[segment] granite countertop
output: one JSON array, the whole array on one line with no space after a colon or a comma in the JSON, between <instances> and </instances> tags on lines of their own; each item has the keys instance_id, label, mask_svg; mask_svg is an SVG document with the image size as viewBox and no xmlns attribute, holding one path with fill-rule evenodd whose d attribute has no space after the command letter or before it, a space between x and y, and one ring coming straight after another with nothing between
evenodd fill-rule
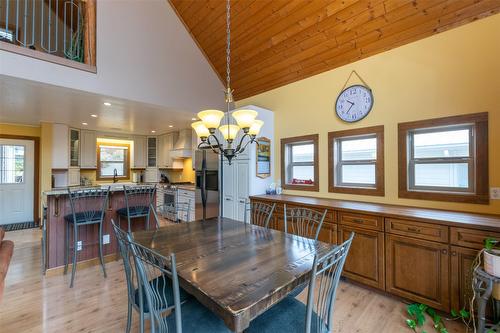
<instances>
[{"instance_id":1,"label":"granite countertop","mask_svg":"<svg viewBox=\"0 0 500 333\"><path fill-rule=\"evenodd\" d=\"M98 187L105 188L110 187L110 192L119 192L123 191L123 185L129 186L142 185L154 185L157 183L107 183L105 184L98 184L94 186L71 186L69 187L71 190L75 190L89 188L94 188ZM53 195L64 195L68 194L68 187L62 187L60 188L54 188L51 190L42 192L44 193L42 194L48 196Z\"/></svg>"}]
</instances>

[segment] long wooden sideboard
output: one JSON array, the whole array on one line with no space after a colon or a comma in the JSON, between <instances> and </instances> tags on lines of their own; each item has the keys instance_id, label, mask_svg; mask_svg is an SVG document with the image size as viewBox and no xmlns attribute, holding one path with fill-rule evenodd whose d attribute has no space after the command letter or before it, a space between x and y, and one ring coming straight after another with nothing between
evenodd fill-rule
<instances>
[{"instance_id":1,"label":"long wooden sideboard","mask_svg":"<svg viewBox=\"0 0 500 333\"><path fill-rule=\"evenodd\" d=\"M472 294L471 287L471 264L478 251L482 249L485 238L492 237L500 239L500 216L468 213L401 206L287 195L263 195L250 197L252 202L276 203L276 208L271 221L271 228L284 231L283 212L283 204L292 207L306 207L318 210L327 209L327 214L319 235L319 240L332 243L339 243L347 239L352 231L356 234L344 268L344 276L354 281L412 301L424 303L434 308L448 312L452 309L461 309L467 306Z\"/></svg>"}]
</instances>

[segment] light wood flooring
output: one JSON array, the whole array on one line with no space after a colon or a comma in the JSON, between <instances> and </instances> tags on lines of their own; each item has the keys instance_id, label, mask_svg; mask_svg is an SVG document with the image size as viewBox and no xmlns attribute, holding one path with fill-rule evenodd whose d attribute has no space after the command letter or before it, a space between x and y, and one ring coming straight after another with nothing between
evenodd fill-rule
<instances>
[{"instance_id":1,"label":"light wood flooring","mask_svg":"<svg viewBox=\"0 0 500 333\"><path fill-rule=\"evenodd\" d=\"M35 229L8 232L6 238L15 241L14 255L6 280L6 288L2 304L0 304L0 332L5 333L44 332L124 332L126 323L127 293L121 260L106 264L108 278L104 279L99 266L77 270L74 289L68 288L70 275L46 277L41 275L40 264L40 231ZM335 306L335 325L333 333L389 333L412 332L405 325L406 314L404 303L376 292L345 282L341 282ZM456 322L446 322L449 333L465 332L464 326ZM425 328L428 333L435 332L429 320ZM133 332L137 332L137 316L133 316ZM298 297L304 301L304 292Z\"/></svg>"}]
</instances>

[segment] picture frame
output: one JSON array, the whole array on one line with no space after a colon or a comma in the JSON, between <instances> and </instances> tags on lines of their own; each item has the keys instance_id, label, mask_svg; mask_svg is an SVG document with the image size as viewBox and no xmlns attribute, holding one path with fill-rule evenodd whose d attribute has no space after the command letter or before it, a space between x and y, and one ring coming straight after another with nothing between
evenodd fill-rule
<instances>
[{"instance_id":1,"label":"picture frame","mask_svg":"<svg viewBox=\"0 0 500 333\"><path fill-rule=\"evenodd\" d=\"M271 139L264 137L260 137L255 140L258 144L256 148L256 176L263 179L271 176Z\"/></svg>"}]
</instances>

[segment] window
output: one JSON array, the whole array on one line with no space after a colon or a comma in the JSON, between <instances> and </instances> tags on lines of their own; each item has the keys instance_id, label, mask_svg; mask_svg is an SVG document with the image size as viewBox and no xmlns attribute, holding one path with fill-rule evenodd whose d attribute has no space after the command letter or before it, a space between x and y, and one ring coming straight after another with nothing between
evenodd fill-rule
<instances>
[{"instance_id":1,"label":"window","mask_svg":"<svg viewBox=\"0 0 500 333\"><path fill-rule=\"evenodd\" d=\"M376 126L373 127L349 130L329 132L329 192L384 196L385 193L384 186L384 126Z\"/></svg>"},{"instance_id":2,"label":"window","mask_svg":"<svg viewBox=\"0 0 500 333\"><path fill-rule=\"evenodd\" d=\"M463 202L488 203L488 182L487 113L469 115L399 124L400 147L400 197Z\"/></svg>"},{"instance_id":3,"label":"window","mask_svg":"<svg viewBox=\"0 0 500 333\"><path fill-rule=\"evenodd\" d=\"M25 158L25 146L21 145L0 145L0 184L18 184L24 182Z\"/></svg>"},{"instance_id":4,"label":"window","mask_svg":"<svg viewBox=\"0 0 500 333\"><path fill-rule=\"evenodd\" d=\"M281 146L282 184L284 189L291 189L315 191L319 191L318 162L318 134L298 137L288 138L281 139Z\"/></svg>"},{"instance_id":5,"label":"window","mask_svg":"<svg viewBox=\"0 0 500 333\"><path fill-rule=\"evenodd\" d=\"M123 144L112 144L98 143L98 180L113 178L116 170L116 177L119 179L129 179L129 145Z\"/></svg>"}]
</instances>

